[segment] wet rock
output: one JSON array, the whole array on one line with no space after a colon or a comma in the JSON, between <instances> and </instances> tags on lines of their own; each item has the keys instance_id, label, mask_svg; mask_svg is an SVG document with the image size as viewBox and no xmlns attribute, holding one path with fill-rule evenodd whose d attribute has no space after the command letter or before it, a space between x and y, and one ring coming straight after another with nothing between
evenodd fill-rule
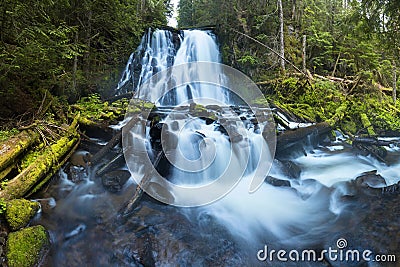
<instances>
[{"instance_id":1,"label":"wet rock","mask_svg":"<svg viewBox=\"0 0 400 267\"><path fill-rule=\"evenodd\" d=\"M286 180L283 180L279 179L269 176L267 176L265 180L265 182L273 186L278 187L289 187L291 186L290 181Z\"/></svg>"},{"instance_id":2,"label":"wet rock","mask_svg":"<svg viewBox=\"0 0 400 267\"><path fill-rule=\"evenodd\" d=\"M387 155L387 151L384 147L380 146L367 144L363 143L362 143L357 142L353 143L353 148L355 148L358 153L359 154L365 156L371 155L377 159L382 162L385 162L385 159Z\"/></svg>"},{"instance_id":3,"label":"wet rock","mask_svg":"<svg viewBox=\"0 0 400 267\"><path fill-rule=\"evenodd\" d=\"M174 133L170 131L166 130L162 135L162 137L161 141L164 152L166 152L166 153L171 150L176 149L178 144L178 136Z\"/></svg>"},{"instance_id":4,"label":"wet rock","mask_svg":"<svg viewBox=\"0 0 400 267\"><path fill-rule=\"evenodd\" d=\"M208 105L207 104L206 109L214 111L221 111L221 107L218 105Z\"/></svg>"},{"instance_id":5,"label":"wet rock","mask_svg":"<svg viewBox=\"0 0 400 267\"><path fill-rule=\"evenodd\" d=\"M234 132L228 137L230 138L230 142L235 143L237 143L243 140L243 136L239 133L238 132Z\"/></svg>"},{"instance_id":6,"label":"wet rock","mask_svg":"<svg viewBox=\"0 0 400 267\"><path fill-rule=\"evenodd\" d=\"M67 174L68 180L72 181L72 182L77 184L85 180L88 176L87 169L83 167L75 166L70 165L67 171Z\"/></svg>"},{"instance_id":7,"label":"wet rock","mask_svg":"<svg viewBox=\"0 0 400 267\"><path fill-rule=\"evenodd\" d=\"M395 184L382 188L382 194L386 195L391 194L400 194L400 181L396 184Z\"/></svg>"},{"instance_id":8,"label":"wet rock","mask_svg":"<svg viewBox=\"0 0 400 267\"><path fill-rule=\"evenodd\" d=\"M158 123L151 127L150 132L150 136L152 140L152 142L156 141L161 139L162 128L164 127L168 127L168 125L163 123Z\"/></svg>"},{"instance_id":9,"label":"wet rock","mask_svg":"<svg viewBox=\"0 0 400 267\"><path fill-rule=\"evenodd\" d=\"M216 121L212 118L204 117L200 117L200 119L204 120L206 123L206 125L210 125L214 123Z\"/></svg>"},{"instance_id":10,"label":"wet rock","mask_svg":"<svg viewBox=\"0 0 400 267\"><path fill-rule=\"evenodd\" d=\"M298 165L293 162L289 160L283 161L278 160L274 160L274 164L277 169L286 177L295 179L299 178L301 173L301 169Z\"/></svg>"},{"instance_id":11,"label":"wet rock","mask_svg":"<svg viewBox=\"0 0 400 267\"><path fill-rule=\"evenodd\" d=\"M72 165L80 167L87 167L87 166L89 163L92 156L88 151L78 151L72 154L74 155L71 156L69 161Z\"/></svg>"},{"instance_id":12,"label":"wet rock","mask_svg":"<svg viewBox=\"0 0 400 267\"><path fill-rule=\"evenodd\" d=\"M331 128L329 124L325 123L318 123L308 127L300 128L290 131L286 131L277 136L276 153L277 157L281 157L285 158L290 156L291 153L299 153L303 148L304 150L304 145L309 145L314 146L320 143L325 137L331 133Z\"/></svg>"},{"instance_id":13,"label":"wet rock","mask_svg":"<svg viewBox=\"0 0 400 267\"><path fill-rule=\"evenodd\" d=\"M172 131L178 131L179 129L179 125L178 121L173 121L170 126Z\"/></svg>"},{"instance_id":14,"label":"wet rock","mask_svg":"<svg viewBox=\"0 0 400 267\"><path fill-rule=\"evenodd\" d=\"M10 201L7 203L6 212L5 216L8 224L13 232L24 227L27 225L39 209L40 207L39 203L22 199L16 199Z\"/></svg>"},{"instance_id":15,"label":"wet rock","mask_svg":"<svg viewBox=\"0 0 400 267\"><path fill-rule=\"evenodd\" d=\"M387 186L385 179L381 176L382 175L377 174L377 170L372 170L374 171L365 172L355 179L357 185L363 187L382 188Z\"/></svg>"},{"instance_id":16,"label":"wet rock","mask_svg":"<svg viewBox=\"0 0 400 267\"><path fill-rule=\"evenodd\" d=\"M115 193L121 191L123 187L128 180L131 176L129 172L125 170L116 170L118 171L113 171L105 174L102 178L102 183L105 189L111 192Z\"/></svg>"}]
</instances>

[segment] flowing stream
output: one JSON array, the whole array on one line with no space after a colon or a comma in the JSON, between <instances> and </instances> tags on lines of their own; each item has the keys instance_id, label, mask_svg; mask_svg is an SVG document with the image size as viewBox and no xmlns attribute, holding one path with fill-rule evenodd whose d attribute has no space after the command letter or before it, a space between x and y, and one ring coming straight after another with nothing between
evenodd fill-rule
<instances>
[{"instance_id":1,"label":"flowing stream","mask_svg":"<svg viewBox=\"0 0 400 267\"><path fill-rule=\"evenodd\" d=\"M49 231L53 245L42 266L255 266L326 266L324 262L298 263L261 262L257 260L257 251L267 244L274 249L287 248L307 248L321 250L329 246L333 246L342 233L357 226L367 215L368 208L364 204L366 193L355 184L354 180L365 172L376 171L374 178L379 176L383 178L372 186L378 188L392 185L400 181L400 148L395 145L385 146L390 160L383 162L371 156L361 155L349 145L345 136L337 131L335 139L305 140L298 151L288 151L288 156L272 159L265 141L262 136L263 124L258 127L251 123L243 125L242 121L251 122L252 116L246 108L236 110L236 114L226 112L225 116L235 116L242 118L232 124L241 137L234 143L214 123L182 113L172 119L168 117L169 110L178 105L207 100L203 105L215 104L213 99L229 107L238 104L234 97L223 88L213 85L195 83L177 87L167 93L165 87L157 85L154 90L144 90L140 86L155 74L166 70L170 67L192 62L220 62L219 48L215 36L210 32L197 30L186 30L178 33L165 30L157 30L146 33L140 46L131 56L117 88L117 94L135 90L139 98L150 100L166 111L160 122L167 125L172 135L177 137L177 147L183 155L181 166L185 165L186 160L195 161L203 156L207 159L199 163L203 170L198 173L169 165L164 177L175 184L190 187L209 184L222 174L233 161L234 167L228 170L227 177L243 170L243 177L232 190L222 198L210 204L194 208L181 208L163 204L147 196L132 216L121 221L118 215L125 202L131 198L136 188L136 182L131 177L117 193L104 187L105 179L96 173L102 165L87 167L68 166L62 169L48 188L37 197L43 208L35 220L35 224L43 224ZM266 181L253 193L249 193L249 186L257 169L263 164L264 160L273 161L269 177L281 182L282 186ZM139 125L132 131L132 137L147 143L146 150L149 158L154 159L154 143L150 142L151 126ZM204 73L191 68L188 72L194 80L201 80L203 75L217 75L220 81L228 79L217 66ZM139 157L127 157L130 175L141 177L143 173ZM108 177L127 175L127 166L122 162ZM102 163L110 161L113 155L103 159ZM179 85L179 74L175 74L175 82ZM159 81L167 86L169 81ZM120 153L117 146L115 153ZM393 139L394 144L400 140Z\"/></svg>"}]
</instances>

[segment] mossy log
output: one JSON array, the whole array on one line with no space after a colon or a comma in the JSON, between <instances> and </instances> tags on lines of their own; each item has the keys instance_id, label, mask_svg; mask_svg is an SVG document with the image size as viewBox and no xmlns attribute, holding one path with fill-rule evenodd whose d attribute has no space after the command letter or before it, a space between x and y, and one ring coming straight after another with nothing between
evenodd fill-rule
<instances>
[{"instance_id":1,"label":"mossy log","mask_svg":"<svg viewBox=\"0 0 400 267\"><path fill-rule=\"evenodd\" d=\"M0 191L0 198L8 200L22 197L37 190L41 186L50 179L51 176L57 171L70 155L72 151L76 149L79 139L79 137L76 131L77 118L71 125L67 132L66 130L65 136L61 137L57 142L48 146L39 157L14 178L8 181L4 189Z\"/></svg>"},{"instance_id":2,"label":"mossy log","mask_svg":"<svg viewBox=\"0 0 400 267\"><path fill-rule=\"evenodd\" d=\"M32 130L26 130L0 144L0 170L1 174L0 176L0 180L6 176L11 170L9 166L16 161L16 159L39 139L39 134Z\"/></svg>"}]
</instances>

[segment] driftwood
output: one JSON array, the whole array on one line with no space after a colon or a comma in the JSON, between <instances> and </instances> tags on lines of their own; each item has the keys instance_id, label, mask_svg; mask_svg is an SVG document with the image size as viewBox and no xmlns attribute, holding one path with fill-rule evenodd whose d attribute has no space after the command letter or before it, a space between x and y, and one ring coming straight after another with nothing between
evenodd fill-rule
<instances>
[{"instance_id":1,"label":"driftwood","mask_svg":"<svg viewBox=\"0 0 400 267\"><path fill-rule=\"evenodd\" d=\"M121 161L125 160L124 159L124 156L122 152L122 151L116 155L113 159L106 164L95 173L99 176L100 176L104 175L107 171L111 169Z\"/></svg>"},{"instance_id":2,"label":"driftwood","mask_svg":"<svg viewBox=\"0 0 400 267\"><path fill-rule=\"evenodd\" d=\"M324 123L318 123L314 125L312 125L308 127L299 128L295 130L286 131L281 134L277 136L277 146L297 142L302 139L303 139L312 134L321 135L329 133L332 129L330 125L328 123L322 122Z\"/></svg>"},{"instance_id":3,"label":"driftwood","mask_svg":"<svg viewBox=\"0 0 400 267\"><path fill-rule=\"evenodd\" d=\"M7 200L16 198L20 198L40 188L61 166L65 162L76 147L79 141L78 133L76 132L77 120L76 118L64 135L57 142L48 146L38 158L14 178L8 181L4 189L0 191L0 198L3 198Z\"/></svg>"},{"instance_id":4,"label":"driftwood","mask_svg":"<svg viewBox=\"0 0 400 267\"><path fill-rule=\"evenodd\" d=\"M114 135L112 139L99 151L91 158L90 162L92 165L96 164L111 150L117 145L121 142L122 138L122 131L120 131L115 135Z\"/></svg>"},{"instance_id":5,"label":"driftwood","mask_svg":"<svg viewBox=\"0 0 400 267\"><path fill-rule=\"evenodd\" d=\"M121 142L122 138L122 131L118 131L105 146L92 157L90 163L94 165L95 164L99 162L101 158L102 158L112 149ZM125 129L127 126L130 130L131 127L140 121L139 114L136 114L136 117L132 118L123 128Z\"/></svg>"},{"instance_id":6,"label":"driftwood","mask_svg":"<svg viewBox=\"0 0 400 267\"><path fill-rule=\"evenodd\" d=\"M153 170L145 174L144 176L137 187L133 197L125 206L121 212L122 216L126 216L133 212L133 211L137 206L144 193L144 188L145 188L149 185L151 180L153 176L153 172L158 165L161 160L165 155L162 150L157 154L157 156L153 164L154 167Z\"/></svg>"},{"instance_id":7,"label":"driftwood","mask_svg":"<svg viewBox=\"0 0 400 267\"><path fill-rule=\"evenodd\" d=\"M357 137L353 139L353 144L358 143L366 144L367 145L384 146L389 146L393 144L394 144L394 142L388 141L378 140L377 138L369 137Z\"/></svg>"}]
</instances>

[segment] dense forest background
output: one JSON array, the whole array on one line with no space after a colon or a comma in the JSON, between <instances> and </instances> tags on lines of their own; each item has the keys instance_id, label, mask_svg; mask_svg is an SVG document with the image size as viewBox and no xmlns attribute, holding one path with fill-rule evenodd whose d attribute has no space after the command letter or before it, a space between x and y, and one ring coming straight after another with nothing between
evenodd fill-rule
<instances>
[{"instance_id":1,"label":"dense forest background","mask_svg":"<svg viewBox=\"0 0 400 267\"><path fill-rule=\"evenodd\" d=\"M261 82L303 73L313 76L334 77L343 82L352 81L349 91L361 84L365 87L374 88L394 98L398 81L397 68L400 64L400 2L384 0L260 0L253 1L243 0L180 0L178 22L180 27L194 27L215 25L223 54L223 62L243 71L256 81ZM1 25L0 40L0 118L2 126L7 126L7 122L24 121L38 110L49 93L61 101L72 103L87 94L109 92L115 87L129 54L137 47L146 28L165 25L172 11L170 0L46 0L42 1L24 0L5 0L0 3L0 21Z\"/></svg>"},{"instance_id":2,"label":"dense forest background","mask_svg":"<svg viewBox=\"0 0 400 267\"><path fill-rule=\"evenodd\" d=\"M0 118L3 126L10 120L23 120L30 117L37 110L45 95L49 96L48 92L63 99L73 102L82 96L91 93L104 91L114 87L118 80L123 66L126 62L130 53L136 49L145 30L156 25L165 25L171 10L170 1L148 0L46 0L41 1L33 0L5 0L0 2L0 21L1 27L0 40Z\"/></svg>"},{"instance_id":3,"label":"dense forest background","mask_svg":"<svg viewBox=\"0 0 400 267\"><path fill-rule=\"evenodd\" d=\"M237 32L246 34L265 44L276 51L281 52L281 28L283 33L285 57L297 67L303 68L303 41L306 41L305 66L313 73L343 77L361 75L384 86L391 87L392 83L393 69L399 64L400 44L400 1L374 0L259 0L254 1L238 0L231 1L223 0L216 1L206 0L180 0L179 27L192 26L218 25L220 32L220 36L224 41L225 61L243 70L254 77L268 76L275 73L272 71L283 67L278 56L259 44L245 37Z\"/></svg>"}]
</instances>

